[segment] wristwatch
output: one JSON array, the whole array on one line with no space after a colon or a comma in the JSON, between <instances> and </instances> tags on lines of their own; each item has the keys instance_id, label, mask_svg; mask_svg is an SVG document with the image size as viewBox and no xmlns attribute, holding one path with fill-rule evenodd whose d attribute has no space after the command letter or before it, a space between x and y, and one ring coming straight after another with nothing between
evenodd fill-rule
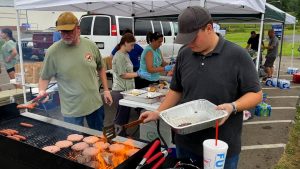
<instances>
[{"instance_id":1,"label":"wristwatch","mask_svg":"<svg viewBox=\"0 0 300 169\"><path fill-rule=\"evenodd\" d=\"M232 113L236 114L237 113L237 109L236 104L237 103L233 102L231 104L233 108Z\"/></svg>"}]
</instances>

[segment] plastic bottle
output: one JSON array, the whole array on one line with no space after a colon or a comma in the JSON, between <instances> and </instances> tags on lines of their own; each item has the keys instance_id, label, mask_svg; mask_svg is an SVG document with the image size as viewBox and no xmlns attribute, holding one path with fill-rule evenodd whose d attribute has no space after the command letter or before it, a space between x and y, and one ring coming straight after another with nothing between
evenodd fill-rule
<instances>
[{"instance_id":1,"label":"plastic bottle","mask_svg":"<svg viewBox=\"0 0 300 169\"><path fill-rule=\"evenodd\" d=\"M10 96L10 103L15 103L15 99L14 96Z\"/></svg>"}]
</instances>

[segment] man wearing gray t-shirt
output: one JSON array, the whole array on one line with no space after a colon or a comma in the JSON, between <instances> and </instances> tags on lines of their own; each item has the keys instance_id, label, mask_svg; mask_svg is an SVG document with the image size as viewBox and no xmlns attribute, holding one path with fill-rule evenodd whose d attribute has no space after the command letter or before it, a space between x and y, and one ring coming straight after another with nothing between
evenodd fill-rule
<instances>
[{"instance_id":1,"label":"man wearing gray t-shirt","mask_svg":"<svg viewBox=\"0 0 300 169\"><path fill-rule=\"evenodd\" d=\"M275 35L275 33L273 29L270 29L268 32L269 39L269 43L267 47L265 47L263 48L268 50L267 51L266 60L264 64L265 68L265 73L266 71L267 75L264 79L272 77L274 70L274 62L276 58L278 55L278 47L279 43L278 39Z\"/></svg>"}]
</instances>

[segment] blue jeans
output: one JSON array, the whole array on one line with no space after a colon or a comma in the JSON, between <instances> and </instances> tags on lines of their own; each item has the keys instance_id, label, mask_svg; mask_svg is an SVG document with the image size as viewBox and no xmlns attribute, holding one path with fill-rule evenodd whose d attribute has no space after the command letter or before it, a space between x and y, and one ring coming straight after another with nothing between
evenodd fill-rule
<instances>
[{"instance_id":1,"label":"blue jeans","mask_svg":"<svg viewBox=\"0 0 300 169\"><path fill-rule=\"evenodd\" d=\"M182 159L190 159L198 165L200 164L202 167L203 163L203 157L201 157L177 145L176 146L176 150L177 158ZM231 158L227 157L226 157L224 169L237 169L239 158L239 154L229 157Z\"/></svg>"},{"instance_id":2,"label":"blue jeans","mask_svg":"<svg viewBox=\"0 0 300 169\"><path fill-rule=\"evenodd\" d=\"M84 117L85 117L89 127L96 130L102 131L104 119L104 106L101 106L100 108L96 110L92 113L86 116L76 117L64 117L64 121L70 123L77 125L84 126L83 120L84 122Z\"/></svg>"}]
</instances>

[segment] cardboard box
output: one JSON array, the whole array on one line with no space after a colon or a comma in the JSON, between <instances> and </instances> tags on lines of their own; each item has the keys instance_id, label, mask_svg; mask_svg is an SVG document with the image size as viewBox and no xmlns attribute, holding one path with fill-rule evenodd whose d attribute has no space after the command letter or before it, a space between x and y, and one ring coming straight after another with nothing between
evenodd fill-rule
<instances>
[{"instance_id":1,"label":"cardboard box","mask_svg":"<svg viewBox=\"0 0 300 169\"><path fill-rule=\"evenodd\" d=\"M112 60L113 58L109 56L108 57L104 57L103 60L107 70L113 69L112 68Z\"/></svg>"},{"instance_id":2,"label":"cardboard box","mask_svg":"<svg viewBox=\"0 0 300 169\"><path fill-rule=\"evenodd\" d=\"M25 83L38 83L40 76L40 71L42 70L43 62L33 62L31 63L25 63L23 64L24 68L25 78ZM21 73L20 63L19 65L18 63L15 67L16 73Z\"/></svg>"}]
</instances>

